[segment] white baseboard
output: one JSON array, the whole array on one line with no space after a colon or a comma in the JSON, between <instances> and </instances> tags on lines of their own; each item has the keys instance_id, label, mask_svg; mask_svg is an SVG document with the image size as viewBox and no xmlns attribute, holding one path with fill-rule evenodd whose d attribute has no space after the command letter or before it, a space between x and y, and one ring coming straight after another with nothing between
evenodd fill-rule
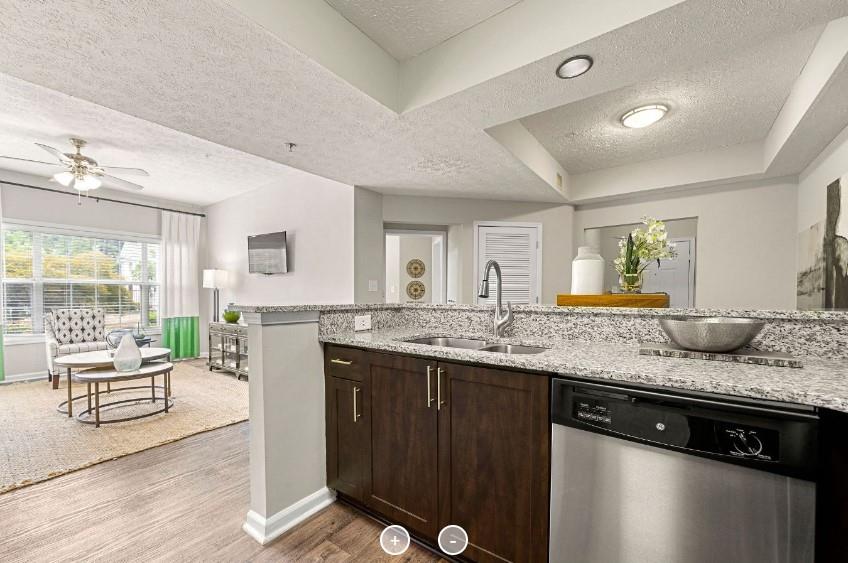
<instances>
[{"instance_id":1,"label":"white baseboard","mask_svg":"<svg viewBox=\"0 0 848 563\"><path fill-rule=\"evenodd\" d=\"M325 487L269 517L264 517L252 510L248 512L243 528L245 532L262 545L268 544L282 534L307 518L333 503L335 499L335 493Z\"/></svg>"}]
</instances>

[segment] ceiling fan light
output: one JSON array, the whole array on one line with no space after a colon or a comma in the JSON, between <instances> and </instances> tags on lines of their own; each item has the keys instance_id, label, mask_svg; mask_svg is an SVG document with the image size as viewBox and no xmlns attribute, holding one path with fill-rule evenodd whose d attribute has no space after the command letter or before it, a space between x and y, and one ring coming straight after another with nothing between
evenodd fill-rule
<instances>
[{"instance_id":1,"label":"ceiling fan light","mask_svg":"<svg viewBox=\"0 0 848 563\"><path fill-rule=\"evenodd\" d=\"M668 107L661 104L653 104L636 108L625 113L621 118L622 125L629 128L643 128L651 125L662 119L668 111Z\"/></svg>"},{"instance_id":2,"label":"ceiling fan light","mask_svg":"<svg viewBox=\"0 0 848 563\"><path fill-rule=\"evenodd\" d=\"M95 176L87 175L77 179L76 179L72 186L79 191L87 191L99 188L102 184L101 180Z\"/></svg>"},{"instance_id":3,"label":"ceiling fan light","mask_svg":"<svg viewBox=\"0 0 848 563\"><path fill-rule=\"evenodd\" d=\"M73 173L66 171L64 172L60 172L53 175L53 179L65 187L69 187L73 182L75 178Z\"/></svg>"}]
</instances>

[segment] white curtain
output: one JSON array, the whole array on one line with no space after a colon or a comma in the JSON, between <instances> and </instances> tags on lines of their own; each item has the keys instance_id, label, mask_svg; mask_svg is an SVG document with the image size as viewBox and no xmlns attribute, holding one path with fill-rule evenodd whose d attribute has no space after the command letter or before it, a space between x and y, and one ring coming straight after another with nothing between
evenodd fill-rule
<instances>
[{"instance_id":1,"label":"white curtain","mask_svg":"<svg viewBox=\"0 0 848 563\"><path fill-rule=\"evenodd\" d=\"M161 261L162 266L161 309L163 318L188 317L199 317L199 293L200 283L198 275L200 234L201 230L201 217L193 215L162 211L162 222Z\"/></svg>"}]
</instances>

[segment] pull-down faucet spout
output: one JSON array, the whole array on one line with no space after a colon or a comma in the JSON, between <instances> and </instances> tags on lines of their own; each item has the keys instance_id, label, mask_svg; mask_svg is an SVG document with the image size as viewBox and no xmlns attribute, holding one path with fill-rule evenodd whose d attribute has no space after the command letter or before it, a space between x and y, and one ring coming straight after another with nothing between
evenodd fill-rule
<instances>
[{"instance_id":1,"label":"pull-down faucet spout","mask_svg":"<svg viewBox=\"0 0 848 563\"><path fill-rule=\"evenodd\" d=\"M511 307L511 303L507 301L506 313L503 315L502 298L502 275L500 266L495 260L489 260L484 267L483 271L483 275L478 294L480 298L489 298L489 273L493 268L497 276L496 293L496 306L494 316L494 337L503 337L507 328L512 325L514 318Z\"/></svg>"}]
</instances>

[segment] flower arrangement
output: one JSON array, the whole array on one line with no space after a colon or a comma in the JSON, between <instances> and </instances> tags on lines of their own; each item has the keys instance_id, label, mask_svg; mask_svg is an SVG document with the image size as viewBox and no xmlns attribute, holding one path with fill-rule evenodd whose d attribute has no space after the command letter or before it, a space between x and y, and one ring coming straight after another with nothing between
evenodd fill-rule
<instances>
[{"instance_id":1,"label":"flower arrangement","mask_svg":"<svg viewBox=\"0 0 848 563\"><path fill-rule=\"evenodd\" d=\"M642 222L647 228L640 227L633 230L626 239L619 240L619 257L614 260L615 269L620 275L620 286L623 291L638 292L641 288L643 271L655 260L659 266L660 260L676 257L675 246L667 241L668 236L664 222L648 217L643 217Z\"/></svg>"}]
</instances>

